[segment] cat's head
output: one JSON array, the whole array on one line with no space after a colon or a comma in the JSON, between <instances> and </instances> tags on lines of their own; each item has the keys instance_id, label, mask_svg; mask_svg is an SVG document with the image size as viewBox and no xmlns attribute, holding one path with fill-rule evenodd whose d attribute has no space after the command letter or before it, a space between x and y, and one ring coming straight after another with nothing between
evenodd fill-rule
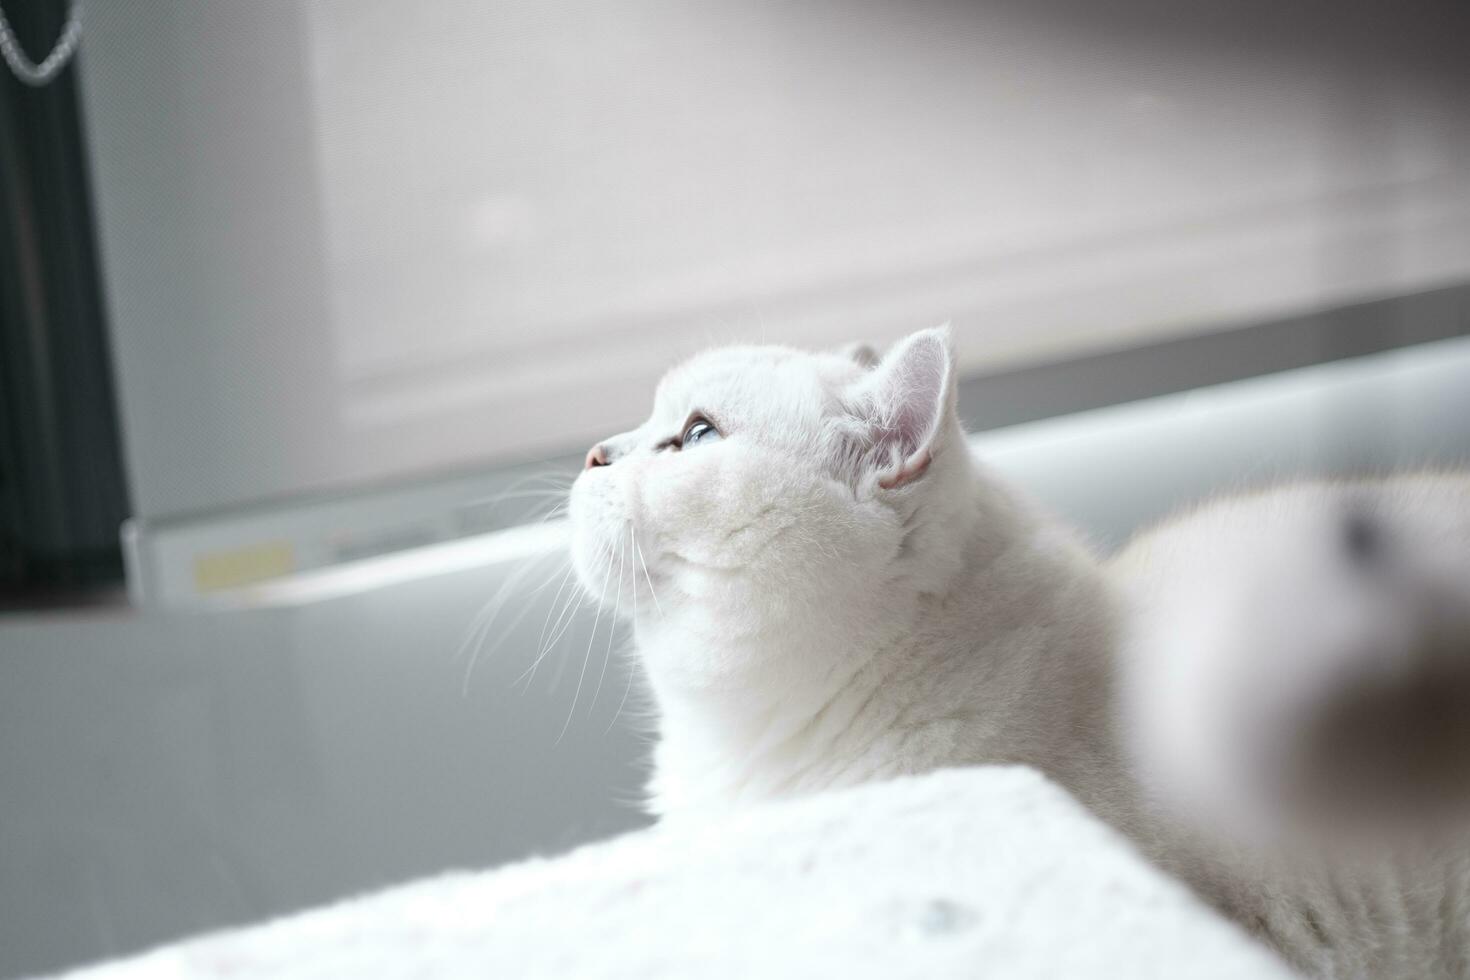
<instances>
[{"instance_id":1,"label":"cat's head","mask_svg":"<svg viewBox=\"0 0 1470 980\"><path fill-rule=\"evenodd\" d=\"M608 609L637 616L640 633L677 626L683 632L759 649L774 635L813 630L831 638L881 602L913 551L916 529L947 476L969 465L955 410L953 357L947 327L913 333L880 358L867 347L815 354L781 347L737 347L704 352L670 371L658 385L651 417L636 429L605 439L592 449L570 496L574 564L583 587ZM741 669L742 664L689 663L683 666L701 677Z\"/></svg>"}]
</instances>

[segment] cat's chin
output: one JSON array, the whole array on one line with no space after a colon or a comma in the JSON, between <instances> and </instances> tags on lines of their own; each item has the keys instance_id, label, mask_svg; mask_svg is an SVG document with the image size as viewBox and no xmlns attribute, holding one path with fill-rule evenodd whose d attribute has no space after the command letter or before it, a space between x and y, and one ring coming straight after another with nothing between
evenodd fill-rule
<instances>
[{"instance_id":1,"label":"cat's chin","mask_svg":"<svg viewBox=\"0 0 1470 980\"><path fill-rule=\"evenodd\" d=\"M571 528L570 553L573 568L581 587L595 599L610 586L610 578L616 571L619 558L623 557L625 563L631 535L631 523L622 515L612 474L589 468L575 481L568 502L569 523Z\"/></svg>"}]
</instances>

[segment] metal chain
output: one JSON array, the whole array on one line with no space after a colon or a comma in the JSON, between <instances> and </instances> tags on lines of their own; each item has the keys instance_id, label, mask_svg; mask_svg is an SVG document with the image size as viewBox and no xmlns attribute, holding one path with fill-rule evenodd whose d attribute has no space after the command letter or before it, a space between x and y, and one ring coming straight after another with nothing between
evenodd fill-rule
<instances>
[{"instance_id":1,"label":"metal chain","mask_svg":"<svg viewBox=\"0 0 1470 980\"><path fill-rule=\"evenodd\" d=\"M67 20L51 52L38 64L31 61L19 45L4 11L0 7L0 54L16 78L24 84L35 87L45 86L65 67L75 52L81 37L81 0L71 0Z\"/></svg>"}]
</instances>

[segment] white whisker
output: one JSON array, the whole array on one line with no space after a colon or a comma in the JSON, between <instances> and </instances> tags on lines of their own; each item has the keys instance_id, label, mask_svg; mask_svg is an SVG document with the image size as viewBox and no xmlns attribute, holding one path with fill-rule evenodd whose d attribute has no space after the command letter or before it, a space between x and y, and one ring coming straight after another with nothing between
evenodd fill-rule
<instances>
[{"instance_id":1,"label":"white whisker","mask_svg":"<svg viewBox=\"0 0 1470 980\"><path fill-rule=\"evenodd\" d=\"M602 669L588 709L590 715L597 702L600 691L603 685L610 660L612 647L617 632L618 612L620 611L622 578L627 550L627 543L625 539L619 547L619 564L614 608L610 624L610 630Z\"/></svg>"},{"instance_id":2,"label":"white whisker","mask_svg":"<svg viewBox=\"0 0 1470 980\"><path fill-rule=\"evenodd\" d=\"M468 661L462 685L462 695L467 694L470 677L478 659L486 637L493 626L495 619L515 588L539 566L542 559L534 559L524 564L519 570L508 576L502 584L474 617L466 636L455 654L454 660L462 659L473 644L473 652ZM555 572L550 578L555 578Z\"/></svg>"},{"instance_id":3,"label":"white whisker","mask_svg":"<svg viewBox=\"0 0 1470 980\"><path fill-rule=\"evenodd\" d=\"M643 566L645 578L649 587L650 594L659 613L660 618L663 618L663 613L649 574L648 567L639 546L636 537L635 533L632 538L635 553L638 559Z\"/></svg>"},{"instance_id":4,"label":"white whisker","mask_svg":"<svg viewBox=\"0 0 1470 980\"><path fill-rule=\"evenodd\" d=\"M570 628L588 597L586 592L574 592L569 595L562 612L553 626L553 633L530 666L513 682L512 686L524 679L521 692L523 696L529 689L534 680L536 672L541 662L555 649L557 644ZM557 681L553 678L553 688Z\"/></svg>"},{"instance_id":5,"label":"white whisker","mask_svg":"<svg viewBox=\"0 0 1470 980\"><path fill-rule=\"evenodd\" d=\"M489 497L479 498L466 502L470 505L489 505L508 500L524 499L553 498L559 499L569 491L570 487L548 487L544 488L534 488L504 492Z\"/></svg>"},{"instance_id":6,"label":"white whisker","mask_svg":"<svg viewBox=\"0 0 1470 980\"><path fill-rule=\"evenodd\" d=\"M512 686L524 679L526 683L521 693L528 691L540 664L570 627L587 598L587 592L575 589L568 596L567 601L551 627L552 636L540 646L532 663L525 671L512 682ZM611 550L608 549L609 572L611 567Z\"/></svg>"},{"instance_id":7,"label":"white whisker","mask_svg":"<svg viewBox=\"0 0 1470 980\"><path fill-rule=\"evenodd\" d=\"M464 506L494 506L504 501L538 496L545 497L564 495L575 481L575 476L569 475L564 470L553 470L547 472L529 475L513 481L500 491L464 501ZM529 487L538 481L549 485L544 487Z\"/></svg>"},{"instance_id":8,"label":"white whisker","mask_svg":"<svg viewBox=\"0 0 1470 980\"><path fill-rule=\"evenodd\" d=\"M597 628L600 622L606 587L610 578L612 566L611 554L609 550L608 567L599 595L598 606L584 659L573 700L565 723L555 742L558 746L570 725L585 677L587 667L590 661L590 654L596 635Z\"/></svg>"},{"instance_id":9,"label":"white whisker","mask_svg":"<svg viewBox=\"0 0 1470 980\"><path fill-rule=\"evenodd\" d=\"M536 646L537 656L539 656L546 638L547 633L551 623L553 611L557 608L560 599L570 578L575 570L573 564L569 559L566 571L556 592L548 606L547 613Z\"/></svg>"},{"instance_id":10,"label":"white whisker","mask_svg":"<svg viewBox=\"0 0 1470 980\"><path fill-rule=\"evenodd\" d=\"M628 664L627 669L627 679L624 693L604 735L609 734L616 725L631 690L634 668L634 664ZM630 581L632 593L633 613L633 628L635 632L635 639L638 616L637 589L637 580L636 569L631 569ZM636 534L630 522L629 529L629 539L632 545L636 550Z\"/></svg>"}]
</instances>

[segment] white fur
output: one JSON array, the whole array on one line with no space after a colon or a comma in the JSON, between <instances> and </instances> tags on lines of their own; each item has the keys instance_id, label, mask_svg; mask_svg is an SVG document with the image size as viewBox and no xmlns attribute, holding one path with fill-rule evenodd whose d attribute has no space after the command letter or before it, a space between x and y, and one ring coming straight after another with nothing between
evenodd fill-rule
<instances>
[{"instance_id":1,"label":"white fur","mask_svg":"<svg viewBox=\"0 0 1470 980\"><path fill-rule=\"evenodd\" d=\"M968 452L956 415L949 335L944 329L913 334L878 362L864 349L818 355L773 347L724 349L696 357L664 377L648 422L603 444L612 462L583 472L571 497L574 564L585 587L632 623L660 722L650 806L667 817L686 818L752 802L959 764L1020 762L1040 768L1137 841L1144 851L1306 968L1325 975L1453 975L1463 964L1467 879L1435 864L1406 890L1403 863L1386 880L1354 861L1298 868L1265 847L1245 853L1246 834L1214 833L1199 816L1241 789L1239 829L1289 812L1272 794L1272 761L1294 746L1292 722L1341 676L1341 636L1371 637L1358 649L1413 649L1418 609L1406 596L1444 593L1450 609L1470 609L1470 595L1444 582L1470 583L1470 481L1360 489L1357 496L1401 502L1373 512L1407 543L1423 536L1438 542L1383 582L1341 570L1340 510L1332 487L1292 491L1214 509L1157 530L1109 565L994 479ZM724 438L680 449L673 444L694 412L714 421ZM1274 576L1284 583L1262 610L1257 584ZM1361 909L1387 896L1399 902L1397 915ZM1252 698L1249 685L1263 677L1289 679ZM1301 626L1304 605L1325 615Z\"/></svg>"}]
</instances>

